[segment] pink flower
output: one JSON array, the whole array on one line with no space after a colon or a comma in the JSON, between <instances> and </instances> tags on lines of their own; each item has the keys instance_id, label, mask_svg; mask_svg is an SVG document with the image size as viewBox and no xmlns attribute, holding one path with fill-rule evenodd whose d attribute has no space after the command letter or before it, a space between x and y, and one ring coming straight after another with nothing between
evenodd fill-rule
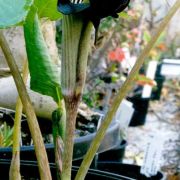
<instances>
[{"instance_id":1,"label":"pink flower","mask_svg":"<svg viewBox=\"0 0 180 180\"><path fill-rule=\"evenodd\" d=\"M116 51L116 57L119 62L123 61L125 59L125 55L124 51L120 48L116 48L115 53Z\"/></svg>"},{"instance_id":2,"label":"pink flower","mask_svg":"<svg viewBox=\"0 0 180 180\"><path fill-rule=\"evenodd\" d=\"M132 34L128 33L127 32L126 36L128 39L132 39L133 38Z\"/></svg>"},{"instance_id":3,"label":"pink flower","mask_svg":"<svg viewBox=\"0 0 180 180\"><path fill-rule=\"evenodd\" d=\"M139 38L135 38L135 42L140 43L141 41L141 39Z\"/></svg>"},{"instance_id":4,"label":"pink flower","mask_svg":"<svg viewBox=\"0 0 180 180\"><path fill-rule=\"evenodd\" d=\"M133 17L134 15L135 17L135 11L131 10L129 10L128 13L128 15Z\"/></svg>"},{"instance_id":5,"label":"pink flower","mask_svg":"<svg viewBox=\"0 0 180 180\"><path fill-rule=\"evenodd\" d=\"M137 29L139 28L134 28L133 30L132 28L132 33L136 35L137 35L141 32Z\"/></svg>"}]
</instances>

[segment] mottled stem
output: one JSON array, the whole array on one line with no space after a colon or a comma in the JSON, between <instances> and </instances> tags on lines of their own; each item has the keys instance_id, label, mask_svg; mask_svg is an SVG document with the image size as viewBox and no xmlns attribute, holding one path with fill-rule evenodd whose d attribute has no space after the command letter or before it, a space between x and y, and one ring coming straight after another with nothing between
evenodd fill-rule
<instances>
[{"instance_id":1,"label":"mottled stem","mask_svg":"<svg viewBox=\"0 0 180 180\"><path fill-rule=\"evenodd\" d=\"M75 15L63 16L63 53L61 70L62 90L63 96L65 101L66 113L66 133L64 142L63 165L62 173L61 178L63 180L71 180L71 172L73 152L74 138L75 126L78 107L81 99L83 87L84 87L86 75L87 63L88 54L90 46L90 37L92 28L92 24L86 21L82 16Z\"/></svg>"}]
</instances>

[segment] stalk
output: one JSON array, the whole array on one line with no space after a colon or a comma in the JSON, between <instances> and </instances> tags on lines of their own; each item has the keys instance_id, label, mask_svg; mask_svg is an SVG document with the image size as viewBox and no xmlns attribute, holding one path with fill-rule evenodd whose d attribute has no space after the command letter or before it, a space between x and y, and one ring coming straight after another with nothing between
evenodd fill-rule
<instances>
[{"instance_id":1,"label":"stalk","mask_svg":"<svg viewBox=\"0 0 180 180\"><path fill-rule=\"evenodd\" d=\"M126 96L129 90L130 90L134 80L137 74L155 43L175 13L176 13L180 6L180 0L177 0L157 29L155 33L152 37L150 41L140 55L135 64L128 77L123 85L119 90L117 95L102 124L96 135L95 139L92 142L87 154L86 154L77 174L75 180L82 180L84 179L92 161L100 145L100 144L104 137L107 129L111 122L119 106L122 101Z\"/></svg>"},{"instance_id":2,"label":"stalk","mask_svg":"<svg viewBox=\"0 0 180 180\"><path fill-rule=\"evenodd\" d=\"M53 137L54 145L55 159L57 171L57 179L60 180L60 178L62 171L62 160L64 149L64 145L63 141L65 137L66 118L66 117L64 101L59 98L58 104L58 109L55 110L52 114L52 125ZM57 89L57 94L59 94L58 90Z\"/></svg>"},{"instance_id":3,"label":"stalk","mask_svg":"<svg viewBox=\"0 0 180 180\"><path fill-rule=\"evenodd\" d=\"M15 60L6 40L4 36L2 31L0 31L0 45L5 56L10 69L16 85L22 103L27 117L27 121L29 126L33 141L35 146L35 150L39 168L40 176L41 179L44 180L51 180L52 178L51 179L50 169L48 164L48 160L45 148L39 126L37 120L35 112L32 105L28 94L26 90L26 88L24 84L20 74L18 70L18 68L15 62Z\"/></svg>"},{"instance_id":4,"label":"stalk","mask_svg":"<svg viewBox=\"0 0 180 180\"><path fill-rule=\"evenodd\" d=\"M82 91L85 83L87 63L88 54L90 46L90 38L92 26L90 22L85 21L82 16L75 15L63 16L63 51L61 77L62 77L61 82L62 87L62 91L65 103L66 111L66 131L64 143L63 164L61 179L64 180L71 180L71 176L72 158L73 154L74 136L75 126L77 114L78 106L82 95Z\"/></svg>"},{"instance_id":5,"label":"stalk","mask_svg":"<svg viewBox=\"0 0 180 180\"><path fill-rule=\"evenodd\" d=\"M16 110L14 123L13 140L13 153L11 163L9 175L10 180L19 180L21 179L20 170L20 145L21 127L21 120L23 105L22 105L20 97L18 96L16 104ZM23 67L23 80L25 84L27 82L28 74L28 62L26 61Z\"/></svg>"}]
</instances>

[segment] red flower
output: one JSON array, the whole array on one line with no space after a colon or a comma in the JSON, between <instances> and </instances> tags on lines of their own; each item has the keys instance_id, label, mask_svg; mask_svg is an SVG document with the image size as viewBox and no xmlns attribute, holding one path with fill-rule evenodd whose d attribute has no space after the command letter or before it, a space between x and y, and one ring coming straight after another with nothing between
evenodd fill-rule
<instances>
[{"instance_id":1,"label":"red flower","mask_svg":"<svg viewBox=\"0 0 180 180\"><path fill-rule=\"evenodd\" d=\"M108 59L112 61L122 62L125 58L125 54L123 50L121 48L117 48L113 51L110 51L108 55Z\"/></svg>"},{"instance_id":2,"label":"red flower","mask_svg":"<svg viewBox=\"0 0 180 180\"><path fill-rule=\"evenodd\" d=\"M167 48L165 44L163 43L160 44L156 47L158 48L162 51L166 51Z\"/></svg>"},{"instance_id":3,"label":"red flower","mask_svg":"<svg viewBox=\"0 0 180 180\"><path fill-rule=\"evenodd\" d=\"M116 53L114 51L110 51L108 54L108 59L112 61L115 61L116 59Z\"/></svg>"}]
</instances>

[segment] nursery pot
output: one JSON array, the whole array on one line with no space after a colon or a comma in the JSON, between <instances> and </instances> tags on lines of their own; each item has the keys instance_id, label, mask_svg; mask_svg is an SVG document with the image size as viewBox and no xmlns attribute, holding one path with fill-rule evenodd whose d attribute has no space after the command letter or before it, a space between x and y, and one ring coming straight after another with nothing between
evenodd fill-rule
<instances>
[{"instance_id":1,"label":"nursery pot","mask_svg":"<svg viewBox=\"0 0 180 180\"><path fill-rule=\"evenodd\" d=\"M98 150L98 152L103 152L111 149L115 147L117 147L119 141L120 142L121 141L121 137L116 135L119 134L119 124L117 121L113 121L113 122L108 129L104 138ZM90 146L90 145L96 134L96 132L92 133L90 133L86 135L78 137L75 137L74 142L74 146L73 159L75 160L82 159L82 158L86 153ZM28 146L21 146L20 150L22 160L36 160L35 152L33 144ZM39 123L42 134L51 133L52 131L51 125L51 121L46 121L43 119L39 119ZM0 159L11 159L12 155L12 148L10 147L6 147L4 148L0 148ZM54 162L54 145L51 143L45 145L48 156L49 162ZM28 130L28 128L27 121L23 121L22 124L22 130L24 129ZM9 111L12 112L14 115L14 111Z\"/></svg>"},{"instance_id":2,"label":"nursery pot","mask_svg":"<svg viewBox=\"0 0 180 180\"><path fill-rule=\"evenodd\" d=\"M129 126L139 126L144 125L146 121L146 117L148 110L150 98L144 98L137 96L133 96L135 97L131 97L127 99L133 103L134 112L131 120Z\"/></svg>"},{"instance_id":3,"label":"nursery pot","mask_svg":"<svg viewBox=\"0 0 180 180\"><path fill-rule=\"evenodd\" d=\"M116 147L111 150L103 152L104 153L99 153L98 156L98 161L107 161L118 162L122 162L125 152L125 149L127 145L127 141L126 140L122 140L122 142Z\"/></svg>"},{"instance_id":4,"label":"nursery pot","mask_svg":"<svg viewBox=\"0 0 180 180\"><path fill-rule=\"evenodd\" d=\"M89 170L85 178L85 180L90 180L94 179L101 180L131 180L133 179L117 174L116 174L109 172L105 172L105 171L89 169ZM36 180L40 179L39 176L38 167L36 162L30 161L22 161L20 162L21 176L22 176L24 180L36 179ZM0 160L0 170L4 173L0 173L0 179L8 179L9 177L10 160ZM56 168L55 164L51 163L50 164L50 168L52 176L52 179L55 180L57 179L56 174ZM78 170L78 167L72 167L72 180L73 180Z\"/></svg>"},{"instance_id":5,"label":"nursery pot","mask_svg":"<svg viewBox=\"0 0 180 180\"><path fill-rule=\"evenodd\" d=\"M98 164L97 166L99 170L107 171L113 173L120 174L127 177L138 180L160 180L164 177L163 176L161 172L158 172L155 176L147 177L143 175L140 173L140 169L141 167L136 165L128 164L122 164L117 162L113 162L103 161L102 162L98 162Z\"/></svg>"},{"instance_id":6,"label":"nursery pot","mask_svg":"<svg viewBox=\"0 0 180 180\"><path fill-rule=\"evenodd\" d=\"M160 100L162 88L163 88L163 84L165 80L165 77L160 75L158 76L157 77L156 75L155 80L157 84L157 86L153 91L151 95L151 99L154 100Z\"/></svg>"},{"instance_id":7,"label":"nursery pot","mask_svg":"<svg viewBox=\"0 0 180 180\"><path fill-rule=\"evenodd\" d=\"M94 157L91 163L90 168L93 169L97 169L98 157L98 152ZM83 160L83 158L77 160L73 160L72 165L75 166L80 166Z\"/></svg>"},{"instance_id":8,"label":"nursery pot","mask_svg":"<svg viewBox=\"0 0 180 180\"><path fill-rule=\"evenodd\" d=\"M155 77L155 82L156 80L157 85L153 91L152 90L151 99L154 100L160 100L161 93L163 86L163 84L165 80L165 76L161 75L162 63L158 65Z\"/></svg>"}]
</instances>

